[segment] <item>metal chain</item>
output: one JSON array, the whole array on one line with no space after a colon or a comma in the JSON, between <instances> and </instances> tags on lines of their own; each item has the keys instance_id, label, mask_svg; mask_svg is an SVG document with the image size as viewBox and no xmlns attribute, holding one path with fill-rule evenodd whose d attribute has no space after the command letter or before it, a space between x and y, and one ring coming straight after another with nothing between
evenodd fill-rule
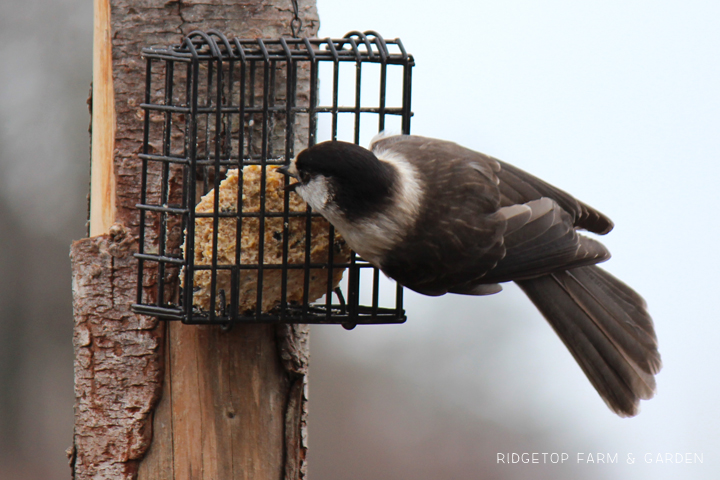
<instances>
[{"instance_id":1,"label":"metal chain","mask_svg":"<svg viewBox=\"0 0 720 480\"><path fill-rule=\"evenodd\" d=\"M294 12L293 11L294 16L290 24L293 38L299 38L299 34L302 28L302 20L300 19L299 12L298 0L292 0L292 4Z\"/></svg>"}]
</instances>

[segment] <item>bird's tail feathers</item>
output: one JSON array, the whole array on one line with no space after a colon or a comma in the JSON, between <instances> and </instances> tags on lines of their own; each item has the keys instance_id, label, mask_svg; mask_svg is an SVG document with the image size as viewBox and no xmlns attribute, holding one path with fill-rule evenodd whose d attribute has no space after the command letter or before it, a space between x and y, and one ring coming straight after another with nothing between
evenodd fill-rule
<instances>
[{"instance_id":1,"label":"bird's tail feathers","mask_svg":"<svg viewBox=\"0 0 720 480\"><path fill-rule=\"evenodd\" d=\"M652 320L647 311L645 302L635 291L605 271L593 265L516 282L545 317L570 351L592 384L609 407L620 416L633 416L638 414L639 399L649 399L654 395L656 387L654 376L662 367Z\"/></svg>"}]
</instances>

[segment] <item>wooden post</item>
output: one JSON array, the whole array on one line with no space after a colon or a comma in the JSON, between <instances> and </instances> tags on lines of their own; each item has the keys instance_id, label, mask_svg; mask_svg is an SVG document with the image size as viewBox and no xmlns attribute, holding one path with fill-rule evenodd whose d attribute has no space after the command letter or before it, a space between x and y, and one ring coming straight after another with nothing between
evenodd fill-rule
<instances>
[{"instance_id":1,"label":"wooden post","mask_svg":"<svg viewBox=\"0 0 720 480\"><path fill-rule=\"evenodd\" d=\"M190 31L214 29L243 38L289 36L293 10L291 1L249 0L239 3L232 0L157 2L134 0L95 0L95 24L90 238L74 242L71 249L73 276L75 371L75 434L70 456L74 479L305 479L308 331L305 326L245 326L224 334L219 328L171 325L132 313L137 266L132 254L137 250L136 239L139 217L134 205L139 201L140 163L136 157L141 148L145 64L139 53L144 46L178 44ZM313 36L319 27L314 0L299 0L303 36Z\"/></svg>"},{"instance_id":2,"label":"wooden post","mask_svg":"<svg viewBox=\"0 0 720 480\"><path fill-rule=\"evenodd\" d=\"M114 221L115 209L115 190L113 164L115 121L112 67L112 51L110 5L110 0L94 0L93 69L91 161L90 224L90 237L108 233Z\"/></svg>"}]
</instances>

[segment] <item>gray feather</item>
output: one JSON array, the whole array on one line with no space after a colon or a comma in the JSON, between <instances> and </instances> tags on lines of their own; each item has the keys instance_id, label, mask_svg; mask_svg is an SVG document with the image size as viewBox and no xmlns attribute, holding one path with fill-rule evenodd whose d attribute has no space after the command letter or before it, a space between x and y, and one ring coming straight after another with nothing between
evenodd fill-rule
<instances>
[{"instance_id":1,"label":"gray feather","mask_svg":"<svg viewBox=\"0 0 720 480\"><path fill-rule=\"evenodd\" d=\"M635 416L638 412L639 399L650 399L655 393L655 380L653 375L659 371L661 363L652 328L647 328L650 318L641 297L634 292L626 292L630 288L595 265L516 282L542 313L570 351L592 384L609 407L620 416ZM617 295L616 291L624 291L623 296Z\"/></svg>"},{"instance_id":2,"label":"gray feather","mask_svg":"<svg viewBox=\"0 0 720 480\"><path fill-rule=\"evenodd\" d=\"M496 159L501 168L497 175L500 181L501 204L506 205L523 203L544 197L552 198L572 217L574 226L599 234L605 234L613 229L613 222L606 216L597 210L579 201L564 191L516 167Z\"/></svg>"},{"instance_id":3,"label":"gray feather","mask_svg":"<svg viewBox=\"0 0 720 480\"><path fill-rule=\"evenodd\" d=\"M483 277L482 282L501 282L522 279L597 263L609 258L610 254L601 243L578 234L573 225L572 217L554 201L547 197L529 202L523 206L530 209L531 215L522 215L517 210L517 206L500 208L497 213L500 217L508 217L508 226L503 238L506 251L502 259Z\"/></svg>"}]
</instances>

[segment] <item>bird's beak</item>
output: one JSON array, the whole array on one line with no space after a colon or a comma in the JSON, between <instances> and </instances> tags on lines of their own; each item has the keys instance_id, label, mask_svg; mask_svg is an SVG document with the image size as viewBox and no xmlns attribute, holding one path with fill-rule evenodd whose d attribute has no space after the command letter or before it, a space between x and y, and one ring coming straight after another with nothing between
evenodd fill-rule
<instances>
[{"instance_id":1,"label":"bird's beak","mask_svg":"<svg viewBox=\"0 0 720 480\"><path fill-rule=\"evenodd\" d=\"M293 173L289 171L290 165L286 165L276 169L276 171L284 175L297 179L299 179L298 175ZM291 184L284 188L287 191L294 191L301 182L296 182Z\"/></svg>"},{"instance_id":2,"label":"bird's beak","mask_svg":"<svg viewBox=\"0 0 720 480\"><path fill-rule=\"evenodd\" d=\"M277 168L276 171L284 175L288 176L292 176L292 175L289 171L289 165L285 165Z\"/></svg>"}]
</instances>

